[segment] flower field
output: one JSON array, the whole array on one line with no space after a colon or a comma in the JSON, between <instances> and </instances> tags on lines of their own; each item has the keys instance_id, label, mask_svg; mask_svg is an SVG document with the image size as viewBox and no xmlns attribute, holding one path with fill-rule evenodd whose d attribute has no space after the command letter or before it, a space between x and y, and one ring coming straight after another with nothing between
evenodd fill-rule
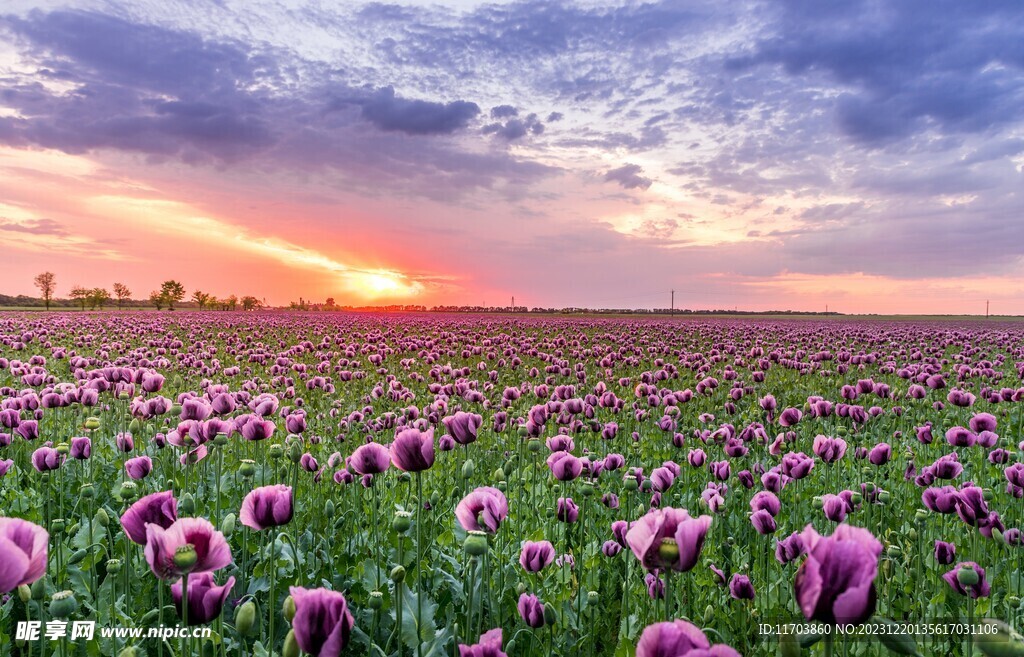
<instances>
[{"instance_id":1,"label":"flower field","mask_svg":"<svg viewBox=\"0 0 1024 657\"><path fill-rule=\"evenodd\" d=\"M0 316L0 653L21 655L185 655L626 656L1024 654L1010 627L1019 627L1024 575L1024 325L1011 323L608 319L429 315L242 313L24 314ZM209 626L210 637L53 639L16 637L17 624L85 621L104 627ZM998 619L998 635L969 639L951 626ZM835 634L835 627L861 628L860 634Z\"/></svg>"}]
</instances>

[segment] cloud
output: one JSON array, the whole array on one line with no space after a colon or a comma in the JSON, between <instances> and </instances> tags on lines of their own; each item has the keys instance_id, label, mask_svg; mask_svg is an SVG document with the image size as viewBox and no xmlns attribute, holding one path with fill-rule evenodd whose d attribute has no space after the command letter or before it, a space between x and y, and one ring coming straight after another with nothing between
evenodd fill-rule
<instances>
[{"instance_id":1,"label":"cloud","mask_svg":"<svg viewBox=\"0 0 1024 657\"><path fill-rule=\"evenodd\" d=\"M0 231L16 232L37 235L65 236L69 234L62 224L52 219L47 218L16 220L12 220L0 217Z\"/></svg>"},{"instance_id":2,"label":"cloud","mask_svg":"<svg viewBox=\"0 0 1024 657\"><path fill-rule=\"evenodd\" d=\"M647 190L652 184L654 180L640 175L643 170L641 166L634 164L627 164L609 171L604 175L604 180L618 182L624 189L638 189Z\"/></svg>"},{"instance_id":3,"label":"cloud","mask_svg":"<svg viewBox=\"0 0 1024 657\"><path fill-rule=\"evenodd\" d=\"M387 86L378 90L367 99L355 102L362 106L361 116L381 130L401 132L412 135L451 134L468 126L470 122L480 114L480 107L475 103L461 100L444 103L397 97L392 86Z\"/></svg>"}]
</instances>

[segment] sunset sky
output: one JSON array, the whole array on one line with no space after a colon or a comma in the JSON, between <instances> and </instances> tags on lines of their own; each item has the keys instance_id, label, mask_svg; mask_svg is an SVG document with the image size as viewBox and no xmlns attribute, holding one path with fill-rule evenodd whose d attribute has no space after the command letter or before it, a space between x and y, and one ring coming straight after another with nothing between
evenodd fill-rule
<instances>
[{"instance_id":1,"label":"sunset sky","mask_svg":"<svg viewBox=\"0 0 1024 657\"><path fill-rule=\"evenodd\" d=\"M67 2L3 0L0 14L0 294L36 294L31 279L43 269L56 272L59 298L75 284L108 287L121 280L141 299L168 277L219 296L252 294L274 304L333 297L341 304L437 303L534 306L667 307L674 288L677 307L924 313L983 313L1024 314L1024 3L1019 0L769 1L356 3L288 0L82 0Z\"/></svg>"}]
</instances>

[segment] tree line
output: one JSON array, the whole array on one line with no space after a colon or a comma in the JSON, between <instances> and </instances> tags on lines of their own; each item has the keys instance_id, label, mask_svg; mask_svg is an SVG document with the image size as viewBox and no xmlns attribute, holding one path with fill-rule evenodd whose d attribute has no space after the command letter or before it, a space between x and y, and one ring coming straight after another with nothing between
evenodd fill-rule
<instances>
[{"instance_id":1,"label":"tree line","mask_svg":"<svg viewBox=\"0 0 1024 657\"><path fill-rule=\"evenodd\" d=\"M55 299L56 277L52 272L43 272L35 277L34 284L40 292L40 298L47 311L53 305L63 306L76 305L82 309L101 310L107 305L116 302L117 308L153 306L157 310L173 310L184 302L186 295L186 289L183 284L175 280L164 281L158 289L151 292L146 301L132 299L132 291L124 283L114 283L111 291L101 287L92 288L76 285L70 289L67 300ZM235 294L222 299L197 289L191 294L190 302L200 310L211 310L234 311L239 309L248 311L262 308L265 304L256 297L249 295L238 298ZM29 305L22 302L31 298L22 296L14 297L0 295L0 305Z\"/></svg>"}]
</instances>

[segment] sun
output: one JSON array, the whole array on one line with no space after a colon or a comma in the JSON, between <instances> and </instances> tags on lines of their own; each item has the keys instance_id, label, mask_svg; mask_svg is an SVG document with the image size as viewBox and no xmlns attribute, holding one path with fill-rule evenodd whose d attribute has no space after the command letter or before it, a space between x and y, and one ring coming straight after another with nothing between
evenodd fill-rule
<instances>
[{"instance_id":1,"label":"sun","mask_svg":"<svg viewBox=\"0 0 1024 657\"><path fill-rule=\"evenodd\" d=\"M417 294L420 287L418 283L409 281L403 276L390 272L350 272L345 275L354 291L366 298L373 299L385 297L408 297Z\"/></svg>"}]
</instances>

